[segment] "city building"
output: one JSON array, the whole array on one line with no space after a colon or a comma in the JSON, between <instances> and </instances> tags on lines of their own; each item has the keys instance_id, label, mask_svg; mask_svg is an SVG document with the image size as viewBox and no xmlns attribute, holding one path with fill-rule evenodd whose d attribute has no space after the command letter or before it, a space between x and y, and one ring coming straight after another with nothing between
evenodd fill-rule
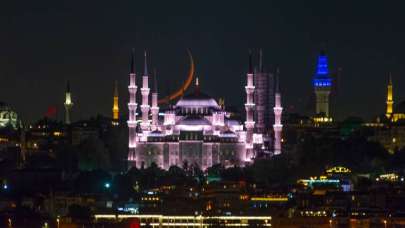
<instances>
[{"instance_id":1,"label":"city building","mask_svg":"<svg viewBox=\"0 0 405 228\"><path fill-rule=\"evenodd\" d=\"M254 96L255 88L252 55L249 55L249 69L246 77L247 83L245 87L246 95L246 101L245 105L246 117L244 124L240 121L232 118L230 114L218 104L215 99L201 91L198 78L195 78L194 90L183 96L171 107L159 113L157 88L152 92L152 102L149 101L149 79L146 52L141 91L142 98L141 111L141 118L136 119L136 112L137 108L136 97L137 88L134 61L134 54L132 53L129 90L130 97L128 106L129 110L129 118L128 122L129 132L129 152L128 157L129 167L147 167L154 163L160 167L166 169L173 165L182 167L185 163L196 165L205 170L215 164L222 164L226 166L243 166L253 160L258 151L263 148L263 134L255 133L255 107Z\"/></svg>"},{"instance_id":2,"label":"city building","mask_svg":"<svg viewBox=\"0 0 405 228\"><path fill-rule=\"evenodd\" d=\"M330 115L329 97L331 92L332 84L332 79L329 74L328 63L327 57L324 51L321 51L320 55L318 56L318 60L315 74L313 80L314 91L316 96L314 122L331 122L332 118Z\"/></svg>"}]
</instances>

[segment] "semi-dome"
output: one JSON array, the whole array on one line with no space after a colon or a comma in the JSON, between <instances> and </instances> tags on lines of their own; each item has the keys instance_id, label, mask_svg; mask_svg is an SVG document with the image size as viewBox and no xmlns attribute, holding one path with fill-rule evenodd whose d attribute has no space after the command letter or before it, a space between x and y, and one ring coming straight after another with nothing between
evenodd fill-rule
<instances>
[{"instance_id":1,"label":"semi-dome","mask_svg":"<svg viewBox=\"0 0 405 228\"><path fill-rule=\"evenodd\" d=\"M212 124L209 120L202 116L190 115L192 116L186 116L179 120L176 124L176 129L182 131L208 131L212 129Z\"/></svg>"},{"instance_id":2,"label":"semi-dome","mask_svg":"<svg viewBox=\"0 0 405 228\"><path fill-rule=\"evenodd\" d=\"M187 116L178 121L177 125L200 125L198 126L207 125L211 125L211 122L205 118L201 116Z\"/></svg>"}]
</instances>

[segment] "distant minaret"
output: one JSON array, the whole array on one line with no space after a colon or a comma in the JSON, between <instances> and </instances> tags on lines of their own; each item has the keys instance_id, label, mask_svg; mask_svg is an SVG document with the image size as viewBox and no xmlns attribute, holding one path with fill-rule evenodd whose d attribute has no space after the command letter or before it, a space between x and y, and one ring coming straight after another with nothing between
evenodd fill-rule
<instances>
[{"instance_id":1,"label":"distant minaret","mask_svg":"<svg viewBox=\"0 0 405 228\"><path fill-rule=\"evenodd\" d=\"M113 125L118 125L119 121L119 104L118 99L119 101L118 87L118 83L119 82L115 81L114 86L113 107L112 109L113 115Z\"/></svg>"},{"instance_id":2,"label":"distant minaret","mask_svg":"<svg viewBox=\"0 0 405 228\"><path fill-rule=\"evenodd\" d=\"M389 120L392 116L393 110L393 102L394 104L393 97L393 89L391 73L390 73L389 77L389 81L387 87L387 92L386 109L386 116Z\"/></svg>"},{"instance_id":3,"label":"distant minaret","mask_svg":"<svg viewBox=\"0 0 405 228\"><path fill-rule=\"evenodd\" d=\"M150 90L148 84L149 79L148 75L147 62L147 53L145 50L144 55L144 73L142 82L143 82L141 90L142 97L142 101L141 108L142 116L141 129L145 131L149 130L150 123L149 122L149 112L150 108L149 101L149 94Z\"/></svg>"},{"instance_id":4,"label":"distant minaret","mask_svg":"<svg viewBox=\"0 0 405 228\"><path fill-rule=\"evenodd\" d=\"M129 113L128 127L129 131L129 150L128 154L129 168L136 166L136 131L136 113L137 109L136 96L137 89L136 82L135 65L134 54L134 50L132 50L131 55L130 73L129 74L130 82L128 87L129 93L129 101L128 105Z\"/></svg>"},{"instance_id":5,"label":"distant minaret","mask_svg":"<svg viewBox=\"0 0 405 228\"><path fill-rule=\"evenodd\" d=\"M275 117L275 124L273 125L274 133L274 155L282 154L281 153L281 136L283 124L282 126L281 121L282 111L283 109L281 105L281 95L279 87L279 69L277 69L276 76L276 82L275 101L275 107L273 108Z\"/></svg>"},{"instance_id":6,"label":"distant minaret","mask_svg":"<svg viewBox=\"0 0 405 228\"><path fill-rule=\"evenodd\" d=\"M329 110L329 98L331 90L332 82L332 80L329 75L328 64L327 57L324 51L321 51L321 52L318 58L316 73L313 80L314 89L316 97L316 113L314 114L321 114L328 119L330 115Z\"/></svg>"},{"instance_id":7,"label":"distant minaret","mask_svg":"<svg viewBox=\"0 0 405 228\"><path fill-rule=\"evenodd\" d=\"M73 106L73 103L71 99L70 85L69 81L67 81L67 85L65 95L65 100L64 104L65 108L65 124L70 124L71 122L71 110Z\"/></svg>"},{"instance_id":8,"label":"distant minaret","mask_svg":"<svg viewBox=\"0 0 405 228\"><path fill-rule=\"evenodd\" d=\"M158 96L157 83L156 74L156 70L154 70L154 82L152 94L152 105L151 109L152 117L152 125L151 127L153 131L156 130L158 130L158 116L159 112L158 101Z\"/></svg>"},{"instance_id":9,"label":"distant minaret","mask_svg":"<svg viewBox=\"0 0 405 228\"><path fill-rule=\"evenodd\" d=\"M254 92L255 88L253 80L254 74L253 76L252 54L250 51L249 56L249 67L247 75L247 85L245 86L246 94L246 104L245 102L246 118L245 124L246 130L246 155L245 160L248 161L252 161L250 160L254 157L253 144L253 133L255 125L254 116L254 111L255 105L253 97L254 97Z\"/></svg>"}]
</instances>

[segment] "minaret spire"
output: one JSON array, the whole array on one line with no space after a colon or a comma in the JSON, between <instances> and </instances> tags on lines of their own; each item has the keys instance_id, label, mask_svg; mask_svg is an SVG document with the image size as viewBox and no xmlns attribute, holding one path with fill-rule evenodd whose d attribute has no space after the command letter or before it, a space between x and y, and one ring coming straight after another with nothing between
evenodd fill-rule
<instances>
[{"instance_id":1,"label":"minaret spire","mask_svg":"<svg viewBox=\"0 0 405 228\"><path fill-rule=\"evenodd\" d=\"M390 71L389 74L389 85L392 85L392 75Z\"/></svg>"},{"instance_id":2,"label":"minaret spire","mask_svg":"<svg viewBox=\"0 0 405 228\"><path fill-rule=\"evenodd\" d=\"M249 49L249 61L248 74L253 74L253 70L252 55L252 51L253 50Z\"/></svg>"},{"instance_id":3,"label":"minaret spire","mask_svg":"<svg viewBox=\"0 0 405 228\"><path fill-rule=\"evenodd\" d=\"M153 72L154 73L153 78L154 82L153 87L153 92L157 93L158 92L157 81L157 74L156 67Z\"/></svg>"},{"instance_id":4,"label":"minaret spire","mask_svg":"<svg viewBox=\"0 0 405 228\"><path fill-rule=\"evenodd\" d=\"M280 80L279 78L280 70L278 66L276 69L276 75L275 80L276 84L275 89L275 93L279 93L280 91L280 87L279 80Z\"/></svg>"},{"instance_id":5,"label":"minaret spire","mask_svg":"<svg viewBox=\"0 0 405 228\"><path fill-rule=\"evenodd\" d=\"M69 125L71 122L71 110L73 106L73 103L71 97L70 83L68 80L67 82L65 96L65 100L64 104L65 108L65 124Z\"/></svg>"},{"instance_id":6,"label":"minaret spire","mask_svg":"<svg viewBox=\"0 0 405 228\"><path fill-rule=\"evenodd\" d=\"M114 84L113 104L112 113L113 111L113 119L112 124L114 125L118 125L119 113L119 102L118 85L118 81L115 81Z\"/></svg>"},{"instance_id":7,"label":"minaret spire","mask_svg":"<svg viewBox=\"0 0 405 228\"><path fill-rule=\"evenodd\" d=\"M131 58L130 62L131 60L130 67L130 73L136 74L135 73L135 50L136 49L132 48L131 54Z\"/></svg>"},{"instance_id":8,"label":"minaret spire","mask_svg":"<svg viewBox=\"0 0 405 228\"><path fill-rule=\"evenodd\" d=\"M393 91L392 76L390 71L389 75L389 79L387 87L387 91L386 108L386 116L389 120L390 119L392 118L393 110L393 102L394 104L393 97Z\"/></svg>"},{"instance_id":9,"label":"minaret spire","mask_svg":"<svg viewBox=\"0 0 405 228\"><path fill-rule=\"evenodd\" d=\"M147 52L145 49L144 54L144 76L147 75L148 75L148 71L147 60Z\"/></svg>"}]
</instances>

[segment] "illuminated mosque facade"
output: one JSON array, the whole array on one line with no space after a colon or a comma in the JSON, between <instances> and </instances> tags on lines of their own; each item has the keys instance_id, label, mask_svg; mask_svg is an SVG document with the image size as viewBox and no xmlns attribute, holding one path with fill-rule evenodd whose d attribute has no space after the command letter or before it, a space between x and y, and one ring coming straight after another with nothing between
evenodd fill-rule
<instances>
[{"instance_id":1,"label":"illuminated mosque facade","mask_svg":"<svg viewBox=\"0 0 405 228\"><path fill-rule=\"evenodd\" d=\"M135 167L147 167L154 163L163 170L173 166L195 165L204 170L216 164L221 164L225 166L244 166L252 162L258 153L281 154L281 94L277 93L276 107L274 107L274 116L278 119L272 120L277 142L269 144L264 143L268 134L259 133L256 129L255 122L255 93L254 74L251 53L249 57L249 69L246 75L245 121L235 120L228 111L213 98L201 91L198 78L194 78L194 64L190 53L191 64L189 76L180 91L159 100L155 74L152 91L149 86L149 77L146 51L145 53L144 72L142 76L140 88L136 85L137 77L135 73L134 55L132 51L132 57L129 78L129 117L128 121L129 135L128 168ZM158 106L168 100L178 100L174 104L163 110ZM185 95L184 91L194 80L194 90ZM140 90L141 100L138 106L137 94Z\"/></svg>"}]
</instances>

